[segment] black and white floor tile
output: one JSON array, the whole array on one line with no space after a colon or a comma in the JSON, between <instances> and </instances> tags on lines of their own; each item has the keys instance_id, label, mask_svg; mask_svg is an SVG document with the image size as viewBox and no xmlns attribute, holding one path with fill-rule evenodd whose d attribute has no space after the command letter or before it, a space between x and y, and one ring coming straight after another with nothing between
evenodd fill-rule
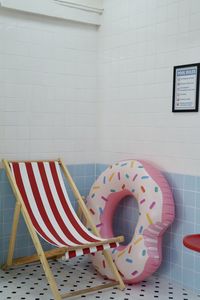
<instances>
[{"instance_id":1,"label":"black and white floor tile","mask_svg":"<svg viewBox=\"0 0 200 300\"><path fill-rule=\"evenodd\" d=\"M39 264L34 264L32 265L27 265L19 268L11 269L5 272L0 271L0 299L5 300L9 299L16 300L54 300L45 277L43 270ZM186 290L175 284L169 282L165 279L154 276L138 285L127 285L125 291L121 291L116 288L106 290L91 294L76 297L76 299L83 299L85 298L89 300L95 299L106 300L116 299L127 300L140 300L144 299L153 300L200 300L200 296ZM97 274L88 259L84 257L80 257L64 263L51 261L53 262L50 263L60 289L62 293L79 289L88 288L98 284L102 284L107 282L102 277Z\"/></svg>"}]
</instances>

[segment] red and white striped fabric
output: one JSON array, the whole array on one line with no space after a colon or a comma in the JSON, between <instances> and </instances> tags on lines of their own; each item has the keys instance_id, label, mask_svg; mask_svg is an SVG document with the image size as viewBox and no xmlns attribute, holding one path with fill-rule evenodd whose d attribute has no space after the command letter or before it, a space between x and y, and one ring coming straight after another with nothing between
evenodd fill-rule
<instances>
[{"instance_id":1,"label":"red and white striped fabric","mask_svg":"<svg viewBox=\"0 0 200 300\"><path fill-rule=\"evenodd\" d=\"M73 247L104 241L106 240L95 236L83 225L77 216L72 206L67 193L61 171L58 161L51 161L49 162L10 162L9 164L19 190L33 225L35 229L42 238L51 244L60 247ZM80 255L91 253L118 246L117 243L110 243L94 247L86 248L75 251L69 251L66 255L66 259Z\"/></svg>"}]
</instances>

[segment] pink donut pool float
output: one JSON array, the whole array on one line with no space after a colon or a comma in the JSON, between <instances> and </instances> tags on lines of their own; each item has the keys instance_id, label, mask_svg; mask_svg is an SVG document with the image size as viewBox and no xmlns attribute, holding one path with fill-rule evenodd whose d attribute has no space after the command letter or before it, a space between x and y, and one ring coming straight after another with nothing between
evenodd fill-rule
<instances>
[{"instance_id":1,"label":"pink donut pool float","mask_svg":"<svg viewBox=\"0 0 200 300\"><path fill-rule=\"evenodd\" d=\"M117 248L111 251L112 257L125 283L136 283L142 281L156 271L160 265L162 260L162 236L166 230L173 221L175 215L173 198L171 190L164 176L154 167L145 161L137 160L125 160L112 165L103 172L94 183L87 198L87 204L92 218L102 237L107 238L113 237L113 221L114 215L119 204L125 197L132 196L137 200L139 211L139 216L135 231L131 241L128 245L121 245ZM101 253L95 253L92 257L94 267L104 276L110 279L114 279Z\"/></svg>"}]
</instances>

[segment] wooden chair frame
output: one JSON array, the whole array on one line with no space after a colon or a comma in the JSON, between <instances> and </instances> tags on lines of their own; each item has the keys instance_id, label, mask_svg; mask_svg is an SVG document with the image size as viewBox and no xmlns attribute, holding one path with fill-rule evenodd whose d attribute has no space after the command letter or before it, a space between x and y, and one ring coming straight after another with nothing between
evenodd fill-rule
<instances>
[{"instance_id":1,"label":"wooden chair frame","mask_svg":"<svg viewBox=\"0 0 200 300\"><path fill-rule=\"evenodd\" d=\"M5 270L12 266L17 266L25 264L34 263L32 262L40 261L44 270L45 274L55 300L60 300L64 298L80 295L116 286L120 289L123 290L125 287L124 283L116 267L110 254L107 250L103 250L102 252L106 260L114 275L115 281L107 284L101 285L86 289L79 290L74 292L69 292L62 294L60 294L54 277L49 265L48 259L58 258L62 256L69 250L74 250L78 248L88 248L88 245L79 246L72 248L65 247L59 248L44 252L41 244L37 234L34 228L16 183L13 177L7 160L3 159L3 163L10 183L16 199L16 202L14 214L8 253L7 260L6 264L2 268ZM32 256L25 257L13 259L17 230L20 213L22 213L30 234L34 245L36 249L36 254ZM81 211L84 217L91 228L93 233L97 236L100 237L99 233L96 227L93 223L91 217L87 208L71 176L67 168L64 164L62 160L58 159L58 162L72 190L74 195L78 202ZM124 239L123 235L119 237L110 239L105 243L118 242L122 242ZM96 246L103 243L92 243L92 246Z\"/></svg>"}]
</instances>

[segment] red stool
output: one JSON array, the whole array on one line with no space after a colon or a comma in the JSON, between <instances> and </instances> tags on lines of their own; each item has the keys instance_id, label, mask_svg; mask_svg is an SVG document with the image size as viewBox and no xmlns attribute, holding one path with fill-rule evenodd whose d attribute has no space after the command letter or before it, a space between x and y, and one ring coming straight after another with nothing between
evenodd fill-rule
<instances>
[{"instance_id":1,"label":"red stool","mask_svg":"<svg viewBox=\"0 0 200 300\"><path fill-rule=\"evenodd\" d=\"M200 234L192 234L194 235L189 235L184 237L183 242L184 246L194 251L200 252Z\"/></svg>"}]
</instances>

